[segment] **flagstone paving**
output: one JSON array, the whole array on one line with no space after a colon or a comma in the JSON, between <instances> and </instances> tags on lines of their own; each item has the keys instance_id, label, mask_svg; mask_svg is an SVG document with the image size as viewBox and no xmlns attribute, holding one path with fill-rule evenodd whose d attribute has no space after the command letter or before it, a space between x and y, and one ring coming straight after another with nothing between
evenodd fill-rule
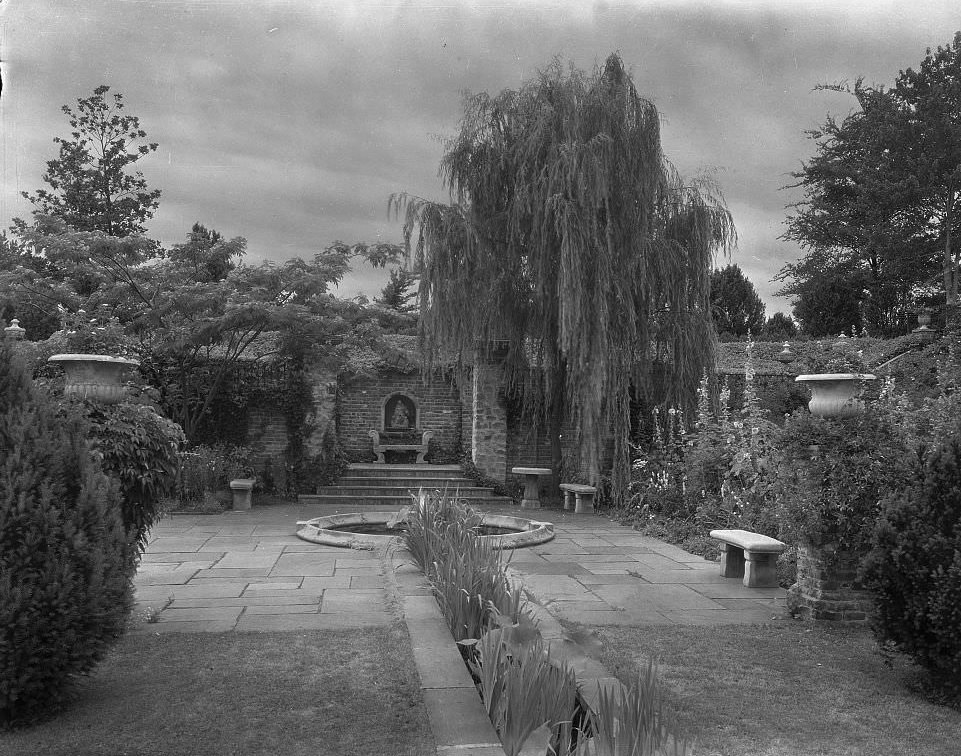
<instances>
[{"instance_id":1,"label":"flagstone paving","mask_svg":"<svg viewBox=\"0 0 961 756\"><path fill-rule=\"evenodd\" d=\"M297 521L336 512L338 508L323 505L290 503L213 516L181 515L166 518L156 526L136 579L138 609L156 620L138 625L139 632L288 630L383 625L391 621L386 589L386 561L377 551L349 550L303 542L296 537ZM512 552L509 570L553 617L586 625L719 624L763 622L786 615L784 589L745 588L740 581L720 577L718 565L600 517L548 509L529 513L554 523L556 536L551 542ZM518 515L517 507L483 507L485 511Z\"/></svg>"},{"instance_id":2,"label":"flagstone paving","mask_svg":"<svg viewBox=\"0 0 961 756\"><path fill-rule=\"evenodd\" d=\"M315 509L292 503L212 516L176 514L157 524L135 581L138 612L152 620L138 624L136 632L273 631L383 626L396 619L389 610L386 592L384 558L373 551L348 550L306 543L295 536L297 520L318 516Z\"/></svg>"}]
</instances>

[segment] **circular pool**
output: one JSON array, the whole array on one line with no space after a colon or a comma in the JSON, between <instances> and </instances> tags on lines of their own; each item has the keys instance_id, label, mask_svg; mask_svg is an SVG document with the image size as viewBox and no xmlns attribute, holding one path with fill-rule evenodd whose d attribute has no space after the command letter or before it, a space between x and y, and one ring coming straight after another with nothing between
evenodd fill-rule
<instances>
[{"instance_id":1,"label":"circular pool","mask_svg":"<svg viewBox=\"0 0 961 756\"><path fill-rule=\"evenodd\" d=\"M398 512L368 512L331 515L298 522L297 537L318 544L349 548L364 548L388 544L390 539L402 537L403 521L398 521ZM495 548L512 549L535 545L554 539L554 529L551 523L504 515L485 514L482 518L479 538L491 541Z\"/></svg>"}]
</instances>

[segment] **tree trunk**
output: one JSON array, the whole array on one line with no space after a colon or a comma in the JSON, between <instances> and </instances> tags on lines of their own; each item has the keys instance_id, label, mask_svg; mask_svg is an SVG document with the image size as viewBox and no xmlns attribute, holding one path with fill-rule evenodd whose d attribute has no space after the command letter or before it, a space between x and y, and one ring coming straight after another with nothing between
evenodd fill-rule
<instances>
[{"instance_id":1,"label":"tree trunk","mask_svg":"<svg viewBox=\"0 0 961 756\"><path fill-rule=\"evenodd\" d=\"M549 423L548 430L551 459L551 485L550 498L552 502L560 489L563 458L562 441L565 413L566 381L566 369L563 360L553 375L549 408Z\"/></svg>"},{"instance_id":2,"label":"tree trunk","mask_svg":"<svg viewBox=\"0 0 961 756\"><path fill-rule=\"evenodd\" d=\"M946 304L952 306L957 304L958 292L958 271L955 264L952 249L952 236L953 214L955 199L955 189L953 180L949 185L946 212L946 230L943 262L944 274L944 282L946 297Z\"/></svg>"}]
</instances>

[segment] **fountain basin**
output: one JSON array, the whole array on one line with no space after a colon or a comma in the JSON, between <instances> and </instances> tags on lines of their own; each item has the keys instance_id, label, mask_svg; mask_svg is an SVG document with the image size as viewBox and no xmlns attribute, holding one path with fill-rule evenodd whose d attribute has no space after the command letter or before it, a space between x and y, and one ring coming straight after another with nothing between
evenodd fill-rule
<instances>
[{"instance_id":1,"label":"fountain basin","mask_svg":"<svg viewBox=\"0 0 961 756\"><path fill-rule=\"evenodd\" d=\"M389 528L387 524L396 522L398 512L366 512L330 515L297 522L299 529L296 535L303 540L319 544L347 548L368 548L388 544L391 540L403 537L400 528ZM497 549L513 549L536 545L554 539L554 524L505 515L486 514L482 517L481 528L490 531L477 537L483 540L489 540Z\"/></svg>"}]
</instances>

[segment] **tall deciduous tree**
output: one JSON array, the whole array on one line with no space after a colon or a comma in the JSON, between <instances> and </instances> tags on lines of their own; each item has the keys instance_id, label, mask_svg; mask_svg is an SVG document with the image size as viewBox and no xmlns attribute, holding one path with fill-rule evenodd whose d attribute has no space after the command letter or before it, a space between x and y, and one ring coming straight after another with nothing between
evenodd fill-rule
<instances>
[{"instance_id":1,"label":"tall deciduous tree","mask_svg":"<svg viewBox=\"0 0 961 756\"><path fill-rule=\"evenodd\" d=\"M950 44L933 51L929 48L917 71L910 68L901 72L897 79L894 94L907 119L907 143L900 143L902 158L908 171L916 176L919 190L913 216L920 232L940 245L943 283L947 302L953 305L958 303L961 245L957 245L956 238L961 230L961 135L961 31L957 31Z\"/></svg>"},{"instance_id":2,"label":"tall deciduous tree","mask_svg":"<svg viewBox=\"0 0 961 756\"><path fill-rule=\"evenodd\" d=\"M831 254L837 261L837 270L856 277L864 290L862 314L875 331L892 333L904 328L912 300L929 295L932 285L940 279L942 294L949 304L957 303L959 251L954 240L961 229L961 214L957 211L961 182L961 31L950 45L927 53L918 70L902 70L892 88L865 86L860 79L852 86L834 85L821 88L851 93L859 108L842 120L829 117L823 127L808 133L817 142L815 155L794 175L805 195L787 221L788 229L783 238L799 242L808 252L798 263L786 266L778 277L787 283L780 293L797 297L805 290L810 300L812 284L822 271L816 258Z\"/></svg>"},{"instance_id":3,"label":"tall deciduous tree","mask_svg":"<svg viewBox=\"0 0 961 756\"><path fill-rule=\"evenodd\" d=\"M149 189L141 171L131 171L133 164L157 149L157 143L149 143L137 117L126 113L122 94L109 95L110 86L100 85L87 99L79 99L75 110L65 105L62 109L67 116L72 130L70 137L53 139L59 146L59 157L48 162L43 179L50 189L40 189L33 195L22 193L40 213L60 218L73 228L82 231L101 231L111 236L121 237L145 232L144 225L158 205L160 189Z\"/></svg>"},{"instance_id":4,"label":"tall deciduous tree","mask_svg":"<svg viewBox=\"0 0 961 756\"><path fill-rule=\"evenodd\" d=\"M752 283L738 266L732 264L712 271L710 279L711 289L710 299L712 315L717 333L744 337L749 331L756 335L765 323L765 308Z\"/></svg>"},{"instance_id":5,"label":"tall deciduous tree","mask_svg":"<svg viewBox=\"0 0 961 756\"><path fill-rule=\"evenodd\" d=\"M55 321L60 313L101 312L104 306L117 318L134 340L150 383L159 389L162 408L192 438L238 361L271 355L261 348L263 333L281 330L304 335L304 339L341 359L342 345L353 343L358 324L377 316L352 303L335 299L328 290L348 271L351 259L361 256L376 265L385 265L400 254L398 246L336 244L307 261L298 259L252 266L238 264L247 244L241 236L229 240L197 224L188 236L188 241L160 259L155 244L141 236L113 237L98 231L76 231L59 220L40 216L37 224L22 227L18 243L6 246L0 264L0 304L8 295L20 311L25 303Z\"/></svg>"},{"instance_id":6,"label":"tall deciduous tree","mask_svg":"<svg viewBox=\"0 0 961 756\"><path fill-rule=\"evenodd\" d=\"M767 319L761 332L761 339L769 341L778 341L793 338L797 336L797 326L792 318L788 315L782 312L777 312Z\"/></svg>"},{"instance_id":7,"label":"tall deciduous tree","mask_svg":"<svg viewBox=\"0 0 961 756\"><path fill-rule=\"evenodd\" d=\"M670 402L690 404L700 373L714 353L709 308L709 274L715 253L734 242L734 226L719 194L709 181L684 182L661 153L659 116L653 104L640 97L618 54L591 75L556 62L516 91L468 96L459 132L447 145L441 168L454 200L448 205L402 195L392 198L394 207L405 213L404 237L422 275L420 289L422 335L428 354L452 347L469 355L477 342L508 341L506 364L510 384L525 387L525 403L547 411L555 477L561 468L560 430L569 418L577 429L582 469L596 479L604 440L613 430L615 495L624 495L629 471L630 391L651 389L653 363L664 365Z\"/></svg>"}]
</instances>

